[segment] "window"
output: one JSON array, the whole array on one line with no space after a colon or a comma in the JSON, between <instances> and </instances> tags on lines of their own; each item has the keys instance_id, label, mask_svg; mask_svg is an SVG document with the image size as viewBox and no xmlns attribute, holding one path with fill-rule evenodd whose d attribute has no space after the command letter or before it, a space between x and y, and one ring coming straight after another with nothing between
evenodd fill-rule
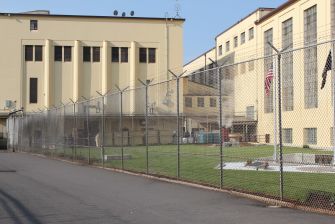
<instances>
[{"instance_id":1,"label":"window","mask_svg":"<svg viewBox=\"0 0 335 224\"><path fill-rule=\"evenodd\" d=\"M245 32L244 32L242 33L241 34L241 38L240 36L241 41L241 45L245 43Z\"/></svg>"},{"instance_id":2,"label":"window","mask_svg":"<svg viewBox=\"0 0 335 224\"><path fill-rule=\"evenodd\" d=\"M234 47L235 49L238 45L238 37L236 35L234 38Z\"/></svg>"},{"instance_id":3,"label":"window","mask_svg":"<svg viewBox=\"0 0 335 224\"><path fill-rule=\"evenodd\" d=\"M254 28L253 27L249 29L249 40L252 40L254 37Z\"/></svg>"},{"instance_id":4,"label":"window","mask_svg":"<svg viewBox=\"0 0 335 224\"><path fill-rule=\"evenodd\" d=\"M313 108L318 108L318 82L317 75L318 77L317 52L317 46L309 47L304 50L304 95L305 107L306 109ZM315 44L317 43L317 9L316 5L304 11L304 42L305 46Z\"/></svg>"},{"instance_id":5,"label":"window","mask_svg":"<svg viewBox=\"0 0 335 224\"><path fill-rule=\"evenodd\" d=\"M315 128L305 128L304 131L304 140L305 144L310 144L314 145L317 144L317 129Z\"/></svg>"},{"instance_id":6,"label":"window","mask_svg":"<svg viewBox=\"0 0 335 224\"><path fill-rule=\"evenodd\" d=\"M37 30L38 30L38 20L30 20L30 31Z\"/></svg>"},{"instance_id":7,"label":"window","mask_svg":"<svg viewBox=\"0 0 335 224\"><path fill-rule=\"evenodd\" d=\"M90 62L91 60L91 48L89 47L83 47L83 61L86 62Z\"/></svg>"},{"instance_id":8,"label":"window","mask_svg":"<svg viewBox=\"0 0 335 224\"><path fill-rule=\"evenodd\" d=\"M64 46L64 62L71 62L72 60L72 47L70 46Z\"/></svg>"},{"instance_id":9,"label":"window","mask_svg":"<svg viewBox=\"0 0 335 224\"><path fill-rule=\"evenodd\" d=\"M272 57L266 57L272 54L273 53L273 49L267 44L264 44L264 56L267 58L264 59L264 81L266 77L269 70L272 69L273 69L273 59ZM272 82L270 87L270 91L269 95L266 95L265 92L265 82L264 85L264 107L265 113L269 113L273 112L273 82ZM273 41L273 30L272 28L264 32L264 43L268 43L268 42L272 43Z\"/></svg>"},{"instance_id":10,"label":"window","mask_svg":"<svg viewBox=\"0 0 335 224\"><path fill-rule=\"evenodd\" d=\"M286 111L292 111L293 109L293 93L294 95L293 86L293 55L292 51L287 53L282 54L282 74L283 78L282 85L282 95L283 110ZM293 41L293 33L292 18L290 18L282 23L282 45L284 49L292 49Z\"/></svg>"},{"instance_id":11,"label":"window","mask_svg":"<svg viewBox=\"0 0 335 224\"><path fill-rule=\"evenodd\" d=\"M139 51L139 62L142 63L147 63L147 49L145 48L140 48Z\"/></svg>"},{"instance_id":12,"label":"window","mask_svg":"<svg viewBox=\"0 0 335 224\"><path fill-rule=\"evenodd\" d=\"M246 115L247 119L254 120L255 120L255 111L254 106L248 106L246 109Z\"/></svg>"},{"instance_id":13,"label":"window","mask_svg":"<svg viewBox=\"0 0 335 224\"><path fill-rule=\"evenodd\" d=\"M222 51L222 45L220 45L219 48L218 52L219 50L219 56L221 56L223 52Z\"/></svg>"},{"instance_id":14,"label":"window","mask_svg":"<svg viewBox=\"0 0 335 224\"><path fill-rule=\"evenodd\" d=\"M333 142L334 136L334 131L333 133L334 129L332 126L330 129L330 143L332 147L334 144L334 140Z\"/></svg>"},{"instance_id":15,"label":"window","mask_svg":"<svg viewBox=\"0 0 335 224\"><path fill-rule=\"evenodd\" d=\"M256 61L249 61L249 71L253 71L254 70L255 62Z\"/></svg>"},{"instance_id":16,"label":"window","mask_svg":"<svg viewBox=\"0 0 335 224\"><path fill-rule=\"evenodd\" d=\"M246 72L246 63L241 63L240 66L240 73L243 74Z\"/></svg>"},{"instance_id":17,"label":"window","mask_svg":"<svg viewBox=\"0 0 335 224\"><path fill-rule=\"evenodd\" d=\"M100 62L100 47L94 47L92 48L93 52L93 62Z\"/></svg>"},{"instance_id":18,"label":"window","mask_svg":"<svg viewBox=\"0 0 335 224\"><path fill-rule=\"evenodd\" d=\"M26 45L25 48L25 61L33 61L33 46L31 45Z\"/></svg>"},{"instance_id":19,"label":"window","mask_svg":"<svg viewBox=\"0 0 335 224\"><path fill-rule=\"evenodd\" d=\"M54 51L54 60L57 61L62 61L62 53L63 55L62 50L62 46L55 46Z\"/></svg>"},{"instance_id":20,"label":"window","mask_svg":"<svg viewBox=\"0 0 335 224\"><path fill-rule=\"evenodd\" d=\"M226 52L229 52L230 50L230 41L227 41L226 44Z\"/></svg>"},{"instance_id":21,"label":"window","mask_svg":"<svg viewBox=\"0 0 335 224\"><path fill-rule=\"evenodd\" d=\"M211 96L210 101L210 107L216 107L217 103L216 98L212 98Z\"/></svg>"},{"instance_id":22,"label":"window","mask_svg":"<svg viewBox=\"0 0 335 224\"><path fill-rule=\"evenodd\" d=\"M42 46L38 45L36 46L35 47L35 61L42 61L43 54L42 50Z\"/></svg>"},{"instance_id":23,"label":"window","mask_svg":"<svg viewBox=\"0 0 335 224\"><path fill-rule=\"evenodd\" d=\"M37 95L38 91L38 79L36 78L30 78L29 89L29 101L31 104L36 103L37 103L38 93Z\"/></svg>"},{"instance_id":24,"label":"window","mask_svg":"<svg viewBox=\"0 0 335 224\"><path fill-rule=\"evenodd\" d=\"M204 107L204 98L202 97L198 97L197 99L197 103L198 107Z\"/></svg>"},{"instance_id":25,"label":"window","mask_svg":"<svg viewBox=\"0 0 335 224\"><path fill-rule=\"evenodd\" d=\"M112 57L112 62L119 62L119 47L112 47L112 56L111 59Z\"/></svg>"},{"instance_id":26,"label":"window","mask_svg":"<svg viewBox=\"0 0 335 224\"><path fill-rule=\"evenodd\" d=\"M292 144L292 129L290 128L286 129L283 129L283 143L290 144Z\"/></svg>"},{"instance_id":27,"label":"window","mask_svg":"<svg viewBox=\"0 0 335 224\"><path fill-rule=\"evenodd\" d=\"M185 97L185 106L188 107L192 107L192 97Z\"/></svg>"},{"instance_id":28,"label":"window","mask_svg":"<svg viewBox=\"0 0 335 224\"><path fill-rule=\"evenodd\" d=\"M156 63L156 49L154 48L149 48L148 51L149 63Z\"/></svg>"},{"instance_id":29,"label":"window","mask_svg":"<svg viewBox=\"0 0 335 224\"><path fill-rule=\"evenodd\" d=\"M128 61L128 48L126 47L122 47L121 50L121 63L127 63Z\"/></svg>"}]
</instances>

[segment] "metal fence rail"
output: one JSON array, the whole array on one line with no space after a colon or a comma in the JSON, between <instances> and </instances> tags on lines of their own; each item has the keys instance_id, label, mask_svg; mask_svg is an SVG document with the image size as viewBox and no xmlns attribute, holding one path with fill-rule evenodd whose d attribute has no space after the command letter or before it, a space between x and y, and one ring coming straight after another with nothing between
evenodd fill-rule
<instances>
[{"instance_id":1,"label":"metal fence rail","mask_svg":"<svg viewBox=\"0 0 335 224\"><path fill-rule=\"evenodd\" d=\"M232 62L231 56L218 61L212 61L212 66L202 68L187 75L171 73L171 79L164 82L156 83L151 80L138 80L133 89L126 86L117 86L115 91L93 99L81 99L77 102L71 102L56 108L34 113L17 113L8 118L8 144L12 150L39 153L79 161L86 163L190 181L215 187L234 190L295 203L335 212L334 125L334 72L327 72L329 68L326 63L329 53L333 48L334 42L327 42L322 44L309 45L304 48L283 50L274 54L271 45L265 47L265 57L243 62L238 61L238 54ZM325 87L321 90L322 74L333 73L328 77ZM275 75L266 88L266 80L271 72Z\"/></svg>"}]
</instances>

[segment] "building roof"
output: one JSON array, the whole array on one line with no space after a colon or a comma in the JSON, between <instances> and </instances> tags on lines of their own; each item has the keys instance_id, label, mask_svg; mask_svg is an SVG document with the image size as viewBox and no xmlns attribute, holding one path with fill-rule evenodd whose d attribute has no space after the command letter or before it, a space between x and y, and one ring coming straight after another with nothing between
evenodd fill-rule
<instances>
[{"instance_id":1,"label":"building roof","mask_svg":"<svg viewBox=\"0 0 335 224\"><path fill-rule=\"evenodd\" d=\"M199 56L195 58L188 62L189 63L184 64L184 67L190 64L199 58L207 54L216 48L217 47L214 47L212 48L207 51L203 53Z\"/></svg>"},{"instance_id":2,"label":"building roof","mask_svg":"<svg viewBox=\"0 0 335 224\"><path fill-rule=\"evenodd\" d=\"M249 14L241 19L237 22L232 25L217 35L215 38L216 39L223 34L232 28L240 23L246 19L250 16L259 11L268 11L275 10L275 8L270 8L260 7L262 8L257 8L257 9L253 11Z\"/></svg>"},{"instance_id":3,"label":"building roof","mask_svg":"<svg viewBox=\"0 0 335 224\"><path fill-rule=\"evenodd\" d=\"M295 3L299 1L300 0L288 0L288 1L281 5L271 12L261 18L257 21L254 23L257 25L265 21L275 15L283 10L284 10Z\"/></svg>"},{"instance_id":4,"label":"building roof","mask_svg":"<svg viewBox=\"0 0 335 224\"><path fill-rule=\"evenodd\" d=\"M185 21L185 19L183 18L169 18L149 17L133 17L125 16L127 17L119 16L105 16L85 15L71 15L57 14L37 13L26 12L24 13L12 13L0 12L0 16L10 16L29 17L35 17L33 18L42 17L62 17L79 18L98 19L117 19L136 20L161 20L166 21L164 20L177 21Z\"/></svg>"}]
</instances>

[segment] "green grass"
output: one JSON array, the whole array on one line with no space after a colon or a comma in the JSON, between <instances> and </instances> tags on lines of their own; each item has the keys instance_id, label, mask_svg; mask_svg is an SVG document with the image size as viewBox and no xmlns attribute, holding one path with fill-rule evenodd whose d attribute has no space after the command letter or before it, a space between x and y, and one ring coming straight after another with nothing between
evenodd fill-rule
<instances>
[{"instance_id":1,"label":"green grass","mask_svg":"<svg viewBox=\"0 0 335 224\"><path fill-rule=\"evenodd\" d=\"M180 145L180 178L184 180L207 184L220 187L220 170L214 169L219 163L220 159L219 148L215 146L199 145ZM223 177L223 181L224 187L257 194L279 197L279 183L280 177L278 172L252 171L242 171L224 170ZM311 191L321 191L330 192L335 194L335 174L311 173L302 173L284 172L284 198L304 202ZM150 174L162 175L177 178L177 147L174 145L162 145L160 146L149 146L148 154L149 160L148 164ZM269 157L273 155L273 146L251 146L249 147L228 147L223 149L224 158L222 159L226 162L235 161L241 161L245 162L249 159L254 159L262 157ZM124 147L124 155L131 155L132 159L124 160L124 169L139 172L146 172L146 146L138 146L136 147ZM91 163L101 164L101 150L97 148L77 148L76 151L77 158L87 162L90 154ZM331 151L286 147L282 150L284 154L296 153L325 154L331 154ZM73 153L73 149L65 148L54 150L53 155L62 154L70 159ZM104 149L106 155L121 155L121 147L108 147ZM122 168L122 164L120 160L110 161L105 163L106 167Z\"/></svg>"}]
</instances>

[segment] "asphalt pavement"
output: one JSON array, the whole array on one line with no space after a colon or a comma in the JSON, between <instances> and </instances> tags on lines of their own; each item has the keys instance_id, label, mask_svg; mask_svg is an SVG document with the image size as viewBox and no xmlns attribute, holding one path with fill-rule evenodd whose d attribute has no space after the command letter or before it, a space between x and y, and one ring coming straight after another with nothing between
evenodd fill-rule
<instances>
[{"instance_id":1,"label":"asphalt pavement","mask_svg":"<svg viewBox=\"0 0 335 224\"><path fill-rule=\"evenodd\" d=\"M136 176L90 167L70 164L66 162L58 161L27 154L13 153L0 153L0 224L51 224L55 223L88 224L102 223L111 224L165 224L181 223L204 224L208 223L219 224L275 224L279 223L296 224L335 223L335 217L310 213L286 208L270 208L259 202L231 195L227 193L218 192Z\"/></svg>"}]
</instances>

